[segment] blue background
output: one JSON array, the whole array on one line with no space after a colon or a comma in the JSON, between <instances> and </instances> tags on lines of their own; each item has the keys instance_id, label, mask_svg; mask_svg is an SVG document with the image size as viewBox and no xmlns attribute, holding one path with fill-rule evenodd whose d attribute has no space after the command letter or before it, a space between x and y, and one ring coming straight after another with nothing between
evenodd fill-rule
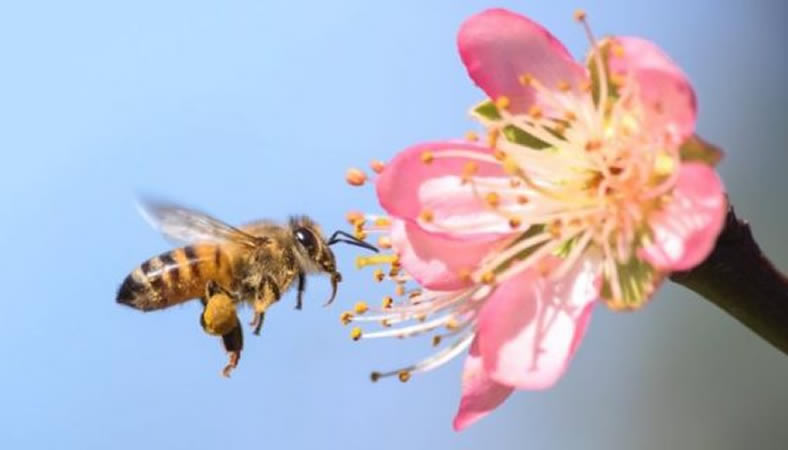
<instances>
[{"instance_id":1,"label":"blue background","mask_svg":"<svg viewBox=\"0 0 788 450\"><path fill-rule=\"evenodd\" d=\"M389 1L47 1L1 2L0 7L0 203L2 207L0 325L0 447L19 448L469 448L782 448L787 439L788 359L710 304L679 287L668 285L644 311L621 315L598 308L586 339L566 376L552 391L516 393L495 413L460 435L449 427L458 401L460 360L404 385L391 379L372 385L368 371L397 367L429 353L428 341L351 341L336 317L359 298L377 302L382 291L371 284L369 273L352 270L353 247L337 249L346 280L336 307L320 308L328 289L326 279L313 279L303 312L294 312L292 293L271 311L261 338L248 337L240 368L230 381L217 374L226 359L217 340L204 335L198 324L199 307L195 304L147 315L114 304L116 286L136 264L168 246L134 211L134 193L141 190L200 207L232 223L307 211L331 230L342 226L347 208L377 209L371 190L352 190L342 182L345 167L387 158L405 145L428 139L459 136L473 126L464 111L483 96L466 77L455 49L455 32L463 19L488 6L509 6L548 26L578 57L588 48L582 30L570 18L577 1ZM757 238L779 267L788 268L786 232L788 65L785 52L787 8L782 1L683 1L649 2L603 1L587 7L595 33L639 34L654 40L678 61L694 82L700 101L699 133L728 150L720 170L739 213L751 220Z\"/></svg>"}]
</instances>

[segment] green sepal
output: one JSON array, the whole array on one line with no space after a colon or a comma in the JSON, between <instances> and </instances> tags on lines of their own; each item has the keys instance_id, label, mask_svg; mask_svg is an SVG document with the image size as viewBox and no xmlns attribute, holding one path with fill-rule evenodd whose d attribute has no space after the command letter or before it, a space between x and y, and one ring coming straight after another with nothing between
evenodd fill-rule
<instances>
[{"instance_id":1,"label":"green sepal","mask_svg":"<svg viewBox=\"0 0 788 450\"><path fill-rule=\"evenodd\" d=\"M550 145L518 127L510 124L502 127L502 133L507 140L511 142L531 149L540 150L550 147ZM472 108L470 114L484 125L489 126L499 122L502 118L498 108L492 100L485 100Z\"/></svg>"},{"instance_id":2,"label":"green sepal","mask_svg":"<svg viewBox=\"0 0 788 450\"><path fill-rule=\"evenodd\" d=\"M713 167L717 165L721 161L724 156L724 152L714 145L709 143L695 134L685 140L679 150L680 158L682 162L701 162Z\"/></svg>"},{"instance_id":3,"label":"green sepal","mask_svg":"<svg viewBox=\"0 0 788 450\"><path fill-rule=\"evenodd\" d=\"M485 100L472 108L471 112L471 116L475 117L484 123L493 122L497 121L502 119L497 107L493 102L489 100Z\"/></svg>"},{"instance_id":4,"label":"green sepal","mask_svg":"<svg viewBox=\"0 0 788 450\"><path fill-rule=\"evenodd\" d=\"M630 260L623 264L616 262L616 268L618 272L618 279L622 298L613 298L613 292L608 273L604 276L600 295L607 305L613 309L619 310L623 309L628 310L637 309L641 307L648 301L661 277L652 266L633 255Z\"/></svg>"}]
</instances>

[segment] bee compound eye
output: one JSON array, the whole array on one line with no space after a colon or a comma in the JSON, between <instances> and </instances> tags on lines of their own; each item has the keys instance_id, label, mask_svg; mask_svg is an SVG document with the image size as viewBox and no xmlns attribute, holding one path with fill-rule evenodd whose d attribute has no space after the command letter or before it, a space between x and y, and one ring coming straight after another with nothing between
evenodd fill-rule
<instances>
[{"instance_id":1,"label":"bee compound eye","mask_svg":"<svg viewBox=\"0 0 788 450\"><path fill-rule=\"evenodd\" d=\"M313 233L309 230L305 228L300 228L295 231L295 236L299 243L300 243L308 250L310 254L314 254L314 253L317 248L317 241Z\"/></svg>"}]
</instances>

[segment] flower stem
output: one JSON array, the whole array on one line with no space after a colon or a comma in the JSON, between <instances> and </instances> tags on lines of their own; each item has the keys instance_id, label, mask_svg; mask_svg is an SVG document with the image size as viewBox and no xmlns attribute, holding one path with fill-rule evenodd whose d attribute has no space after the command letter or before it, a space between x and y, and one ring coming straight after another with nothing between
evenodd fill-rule
<instances>
[{"instance_id":1,"label":"flower stem","mask_svg":"<svg viewBox=\"0 0 788 450\"><path fill-rule=\"evenodd\" d=\"M689 271L672 273L671 280L699 294L726 312L783 352L788 354L788 278L775 268L762 252L752 235L749 225L736 217L732 206L729 206L725 225L712 252L704 262Z\"/></svg>"}]
</instances>

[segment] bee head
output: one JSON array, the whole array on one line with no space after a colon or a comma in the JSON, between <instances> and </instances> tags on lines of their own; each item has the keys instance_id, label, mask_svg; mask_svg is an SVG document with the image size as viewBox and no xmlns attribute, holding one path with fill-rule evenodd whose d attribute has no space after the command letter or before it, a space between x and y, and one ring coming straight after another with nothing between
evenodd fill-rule
<instances>
[{"instance_id":1,"label":"bee head","mask_svg":"<svg viewBox=\"0 0 788 450\"><path fill-rule=\"evenodd\" d=\"M324 237L320 228L315 222L306 216L291 217L289 225L296 243L296 247L304 268L310 272L323 272L330 275L332 290L331 296L326 304L330 304L334 300L337 291L338 283L342 281L342 275L337 271L335 257L330 246L338 242L342 242L366 248L376 252L379 251L374 246L358 239L347 233L340 231L335 232L327 241Z\"/></svg>"}]
</instances>

